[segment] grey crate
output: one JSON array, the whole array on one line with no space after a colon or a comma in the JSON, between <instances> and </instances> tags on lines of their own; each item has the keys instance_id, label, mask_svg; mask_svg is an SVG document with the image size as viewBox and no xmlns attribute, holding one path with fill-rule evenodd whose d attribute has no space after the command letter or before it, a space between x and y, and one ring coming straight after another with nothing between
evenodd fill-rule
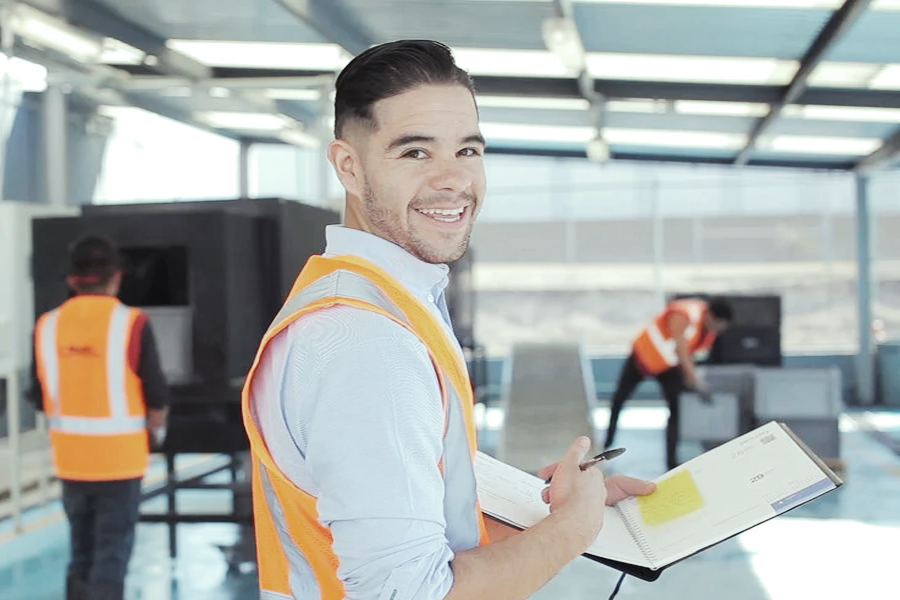
<instances>
[{"instance_id":1,"label":"grey crate","mask_svg":"<svg viewBox=\"0 0 900 600\"><path fill-rule=\"evenodd\" d=\"M758 421L793 419L814 419L835 418L843 411L841 372L837 367L822 369L807 369L761 368L756 370L754 388L754 412Z\"/></svg>"},{"instance_id":2,"label":"grey crate","mask_svg":"<svg viewBox=\"0 0 900 600\"><path fill-rule=\"evenodd\" d=\"M711 403L704 403L697 394L688 392L680 396L680 412L679 427L680 439L684 441L715 442L723 442L737 437L740 432L740 402L738 396L732 393L713 393Z\"/></svg>"},{"instance_id":3,"label":"grey crate","mask_svg":"<svg viewBox=\"0 0 900 600\"><path fill-rule=\"evenodd\" d=\"M698 373L709 391L714 394L732 394L737 396L739 407L738 433L745 433L755 428L754 405L754 386L756 367L752 365L724 365L722 366L706 366L698 367Z\"/></svg>"},{"instance_id":4,"label":"grey crate","mask_svg":"<svg viewBox=\"0 0 900 600\"><path fill-rule=\"evenodd\" d=\"M840 458L840 436L838 419L799 419L793 418L781 420L814 452L821 458Z\"/></svg>"},{"instance_id":5,"label":"grey crate","mask_svg":"<svg viewBox=\"0 0 900 600\"><path fill-rule=\"evenodd\" d=\"M889 406L900 407L900 340L883 343L879 345L877 351L879 372L880 376L881 395L883 399L883 403Z\"/></svg>"}]
</instances>

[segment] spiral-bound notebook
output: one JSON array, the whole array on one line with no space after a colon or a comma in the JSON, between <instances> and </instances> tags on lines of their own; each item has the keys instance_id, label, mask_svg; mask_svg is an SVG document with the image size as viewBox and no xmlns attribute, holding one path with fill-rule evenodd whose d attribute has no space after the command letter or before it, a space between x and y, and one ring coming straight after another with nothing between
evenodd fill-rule
<instances>
[{"instance_id":1,"label":"spiral-bound notebook","mask_svg":"<svg viewBox=\"0 0 900 600\"><path fill-rule=\"evenodd\" d=\"M655 479L657 490L651 495L627 499L607 508L601 532L584 556L648 581L655 581L664 569L688 557L838 488L843 483L785 424L773 421L700 455ZM484 513L519 529L526 529L547 516L550 508L541 500L540 494L545 485L541 479L479 452L475 464L479 498Z\"/></svg>"}]
</instances>

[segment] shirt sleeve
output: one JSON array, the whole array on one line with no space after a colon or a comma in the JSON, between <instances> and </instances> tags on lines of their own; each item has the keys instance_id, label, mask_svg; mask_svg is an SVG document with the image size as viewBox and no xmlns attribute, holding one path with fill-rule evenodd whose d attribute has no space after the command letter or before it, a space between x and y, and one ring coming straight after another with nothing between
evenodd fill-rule
<instances>
[{"instance_id":1,"label":"shirt sleeve","mask_svg":"<svg viewBox=\"0 0 900 600\"><path fill-rule=\"evenodd\" d=\"M152 326L149 318L144 317L141 327L135 329L134 335L139 336L139 354L137 358L137 373L141 381L146 405L148 409L163 409L171 405L171 396L169 387L162 369Z\"/></svg>"},{"instance_id":2,"label":"shirt sleeve","mask_svg":"<svg viewBox=\"0 0 900 600\"><path fill-rule=\"evenodd\" d=\"M438 465L443 452L443 414L440 389L433 366L423 343L411 333L384 317L371 312L342 307L330 313L352 318L352 322L329 328L330 333L295 335L286 366L287 390L295 389L291 373L307 371L305 393L315 399L305 414L288 415L289 423L295 418L301 432L300 446L305 448L305 462L318 499L319 519L332 530L334 550L340 561L338 575L344 584L347 600L427 600L444 598L454 580L449 564L453 557L445 533L446 526L443 507L444 481ZM316 366L310 377L310 359ZM292 403L289 394L282 402Z\"/></svg>"}]
</instances>

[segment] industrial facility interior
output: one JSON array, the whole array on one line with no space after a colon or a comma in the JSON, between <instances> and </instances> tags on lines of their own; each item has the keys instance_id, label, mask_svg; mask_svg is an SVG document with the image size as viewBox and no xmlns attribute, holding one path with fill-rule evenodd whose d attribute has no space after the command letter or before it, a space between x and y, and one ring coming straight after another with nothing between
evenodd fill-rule
<instances>
[{"instance_id":1,"label":"industrial facility interior","mask_svg":"<svg viewBox=\"0 0 900 600\"><path fill-rule=\"evenodd\" d=\"M248 441L241 421L240 391L258 345L307 258L324 251L326 226L342 222L344 192L325 153L332 136L334 78L353 56L375 44L403 38L442 40L474 79L489 187L466 257L451 266L448 305L474 388L479 450L531 473L559 458L578 434L602 448L617 378L637 333L675 297L719 295L731 300L735 319L699 367L711 398L682 393L679 457L684 462L772 420L783 422L844 482L841 488L671 566L655 582L625 577L618 598L636 600L898 598L896 563L900 537L900 0L0 0L0 462L0 600L63 599L70 535L51 461L46 421L28 399L35 319L68 298L62 270L69 244L84 232L101 232L116 241L128 263L119 298L150 315L173 400L165 443L151 457L126 587L128 600L246 600L259 597L249 479ZM628 450L603 471L653 479L665 474L666 405L654 380L643 381L621 414L617 443ZM542 600L607 598L617 583L619 570L579 557L532 597Z\"/></svg>"}]
</instances>

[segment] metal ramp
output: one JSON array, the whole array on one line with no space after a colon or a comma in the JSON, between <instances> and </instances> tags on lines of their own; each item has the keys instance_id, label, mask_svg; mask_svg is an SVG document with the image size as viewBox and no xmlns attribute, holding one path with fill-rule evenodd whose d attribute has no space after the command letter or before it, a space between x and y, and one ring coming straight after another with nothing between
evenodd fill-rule
<instances>
[{"instance_id":1,"label":"metal ramp","mask_svg":"<svg viewBox=\"0 0 900 600\"><path fill-rule=\"evenodd\" d=\"M508 374L502 402L505 413L504 425L497 448L497 458L526 471L534 473L544 466L562 458L567 448L577 436L584 435L593 438L592 410L596 405L593 376L578 344L518 344L512 349L510 370Z\"/></svg>"}]
</instances>

